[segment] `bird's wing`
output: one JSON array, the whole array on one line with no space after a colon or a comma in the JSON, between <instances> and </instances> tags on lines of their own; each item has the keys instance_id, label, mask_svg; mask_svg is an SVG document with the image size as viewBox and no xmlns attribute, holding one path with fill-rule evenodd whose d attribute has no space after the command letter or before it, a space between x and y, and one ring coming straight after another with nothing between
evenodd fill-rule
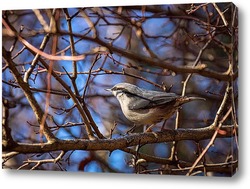
<instances>
[{"instance_id":1,"label":"bird's wing","mask_svg":"<svg viewBox=\"0 0 250 189\"><path fill-rule=\"evenodd\" d=\"M154 91L144 91L143 96L137 96L137 97L134 104L130 104L128 108L131 110L135 110L152 108L158 106L166 104L174 101L178 96L174 93L169 93Z\"/></svg>"}]
</instances>

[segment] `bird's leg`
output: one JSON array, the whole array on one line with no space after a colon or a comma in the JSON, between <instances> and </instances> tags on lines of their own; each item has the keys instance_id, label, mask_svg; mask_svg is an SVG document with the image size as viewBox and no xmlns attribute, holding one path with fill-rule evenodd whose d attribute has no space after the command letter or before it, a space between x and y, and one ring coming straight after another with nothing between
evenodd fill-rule
<instances>
[{"instance_id":1,"label":"bird's leg","mask_svg":"<svg viewBox=\"0 0 250 189\"><path fill-rule=\"evenodd\" d=\"M162 125L161 130L162 132L164 129L164 127L167 121L168 120L165 120Z\"/></svg>"},{"instance_id":2,"label":"bird's leg","mask_svg":"<svg viewBox=\"0 0 250 189\"><path fill-rule=\"evenodd\" d=\"M157 124L153 124L149 126L145 131L146 132L152 132L152 128Z\"/></svg>"},{"instance_id":3,"label":"bird's leg","mask_svg":"<svg viewBox=\"0 0 250 189\"><path fill-rule=\"evenodd\" d=\"M133 127L126 131L126 134L132 133L136 127L135 123L133 126Z\"/></svg>"}]
</instances>

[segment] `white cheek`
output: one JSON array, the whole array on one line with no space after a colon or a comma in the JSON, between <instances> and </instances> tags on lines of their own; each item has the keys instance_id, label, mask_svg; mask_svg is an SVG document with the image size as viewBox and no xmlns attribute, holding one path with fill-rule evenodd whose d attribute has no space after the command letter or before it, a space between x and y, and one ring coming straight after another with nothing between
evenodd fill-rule
<instances>
[{"instance_id":1,"label":"white cheek","mask_svg":"<svg viewBox=\"0 0 250 189\"><path fill-rule=\"evenodd\" d=\"M121 93L117 93L116 97L117 97L118 100L122 107L123 108L127 107L128 102L129 104L129 99L128 98L125 94Z\"/></svg>"},{"instance_id":2,"label":"white cheek","mask_svg":"<svg viewBox=\"0 0 250 189\"><path fill-rule=\"evenodd\" d=\"M118 93L117 95L116 93L116 97L119 99L122 98L123 94L122 93Z\"/></svg>"}]
</instances>

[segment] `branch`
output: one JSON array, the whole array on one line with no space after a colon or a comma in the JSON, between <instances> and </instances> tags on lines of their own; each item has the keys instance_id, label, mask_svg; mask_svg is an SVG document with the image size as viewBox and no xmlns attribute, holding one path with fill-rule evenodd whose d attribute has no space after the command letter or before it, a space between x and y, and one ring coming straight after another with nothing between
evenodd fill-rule
<instances>
[{"instance_id":1,"label":"branch","mask_svg":"<svg viewBox=\"0 0 250 189\"><path fill-rule=\"evenodd\" d=\"M221 10L219 8L216 3L212 3L214 7L217 11L222 19L223 22L225 26L228 26L228 23L225 17L224 16L223 12L221 12Z\"/></svg>"},{"instance_id":2,"label":"branch","mask_svg":"<svg viewBox=\"0 0 250 189\"><path fill-rule=\"evenodd\" d=\"M30 76L35 68L38 62L38 58L41 56L38 54L37 53L32 61L30 66L28 70L25 72L24 77L24 82L28 83L28 80ZM39 48L39 50L43 51L44 50L47 43L49 39L49 35L45 35L45 36Z\"/></svg>"},{"instance_id":3,"label":"branch","mask_svg":"<svg viewBox=\"0 0 250 189\"><path fill-rule=\"evenodd\" d=\"M109 139L86 140L82 139L70 140L58 140L53 143L37 143L33 144L21 143L17 143L17 145L9 148L8 151L13 151L21 153L41 153L61 150L66 152L72 150L85 150L89 151L98 150L104 150L113 151L119 149L123 150L124 148L135 146L139 144L142 145L154 143L172 142L173 141L190 140L199 141L201 140L210 139L213 135L215 131L212 125L204 128L193 128L187 129L169 130L158 132L138 133L129 135L121 138ZM234 137L233 131L233 127L228 127L223 128L226 134L221 135L218 133L217 137Z\"/></svg>"},{"instance_id":4,"label":"branch","mask_svg":"<svg viewBox=\"0 0 250 189\"><path fill-rule=\"evenodd\" d=\"M213 78L218 80L229 81L230 79L230 75L226 72L219 72L206 68L206 66L199 66L194 68L185 66L176 66L168 62L157 59L150 58L121 48L113 46L102 40L98 38L94 38L80 34L67 32L68 31L60 31L59 35L70 35L89 41L94 42L102 46L107 48L111 52L115 52L127 58L135 60L144 64L144 65L153 66L161 68L170 70L177 73L196 73L201 75L205 77ZM9 32L9 36L13 36L18 37L18 40L26 46L26 47L34 52L39 55L44 57L49 60L60 60L73 61L77 61L85 59L86 55L98 53L99 51L96 52L96 49L94 49L90 52L81 55L75 56L56 56L50 55L36 48L23 38L16 32L14 30L7 22L6 20L2 19L3 24ZM234 80L238 75L236 72L233 76Z\"/></svg>"},{"instance_id":5,"label":"branch","mask_svg":"<svg viewBox=\"0 0 250 189\"><path fill-rule=\"evenodd\" d=\"M195 172L203 172L205 167L205 169L209 172L224 173L226 173L232 175L233 173L232 169L233 170L236 170L238 166L238 160L224 163L222 163L209 164L203 165L199 165L195 167ZM185 173L191 168L187 166L191 163L188 163L184 162L186 163L181 163L181 167L180 168L176 168L168 167L152 169L141 171L140 174L156 173L158 172L162 173L162 172L174 175L182 173ZM185 168L182 168L183 167Z\"/></svg>"},{"instance_id":6,"label":"branch","mask_svg":"<svg viewBox=\"0 0 250 189\"><path fill-rule=\"evenodd\" d=\"M85 59L86 56L83 54L84 55L72 56L57 56L48 54L42 51L31 44L17 33L13 27L9 24L8 25L8 21L4 19L2 19L2 22L4 26L5 26L8 31L9 36L13 36L17 37L20 42L29 49L30 49L38 55L42 56L49 60L59 61L60 60L76 61Z\"/></svg>"},{"instance_id":7,"label":"branch","mask_svg":"<svg viewBox=\"0 0 250 189\"><path fill-rule=\"evenodd\" d=\"M15 102L10 101L4 98L2 98L2 146L3 150L9 146L15 145L16 144L13 139L11 135L11 128L9 126L9 109L12 108L16 107L16 106Z\"/></svg>"},{"instance_id":8,"label":"branch","mask_svg":"<svg viewBox=\"0 0 250 189\"><path fill-rule=\"evenodd\" d=\"M36 163L35 164L31 169L31 170L35 170L35 169L43 164L48 163L53 163L55 164L59 162L65 154L62 150L61 153L55 158L49 159L39 160L35 160L29 159L23 162L25 163L17 169L19 170L22 169L24 167L29 165L30 164Z\"/></svg>"},{"instance_id":9,"label":"branch","mask_svg":"<svg viewBox=\"0 0 250 189\"><path fill-rule=\"evenodd\" d=\"M33 95L33 94L30 90L30 89L29 85L25 82L24 81L22 77L19 73L16 67L14 62L12 61L10 53L8 53L3 47L2 50L3 57L12 73L15 79L22 90L28 101L35 114L37 120L40 126L41 124L42 126L42 119L44 115L44 113L40 106ZM45 122L43 126L43 133L48 141L51 142L55 141L56 139L56 138L49 129L49 128L46 122Z\"/></svg>"},{"instance_id":10,"label":"branch","mask_svg":"<svg viewBox=\"0 0 250 189\"><path fill-rule=\"evenodd\" d=\"M229 82L228 82L225 94L221 104L216 114L216 116L212 125L211 126L215 128L215 131L210 141L206 147L199 156L194 163L191 168L186 175L189 176L191 176L190 175L196 166L200 161L204 155L205 155L209 148L213 145L215 140L218 135L223 122L228 116L232 109L232 108L229 109L227 114L223 117L226 117L219 122L219 118L220 118L225 106L227 100L229 95L230 90L230 86Z\"/></svg>"},{"instance_id":11,"label":"branch","mask_svg":"<svg viewBox=\"0 0 250 189\"><path fill-rule=\"evenodd\" d=\"M230 76L227 72L223 72L223 73L208 69L205 65L201 66L192 67L184 66L176 66L168 62L157 59L150 58L142 55L141 54L137 54L128 50L124 50L124 49L118 47L112 46L98 38L93 39L89 37L74 33L74 37L79 37L86 40L93 41L107 48L111 52L115 52L127 58L135 60L139 62L143 63L143 65L159 67L160 68L167 69L177 73L195 73L201 75L205 77L217 79L217 80L228 81L230 80ZM238 77L236 72L233 76L234 79ZM67 34L67 32L60 32L63 34Z\"/></svg>"},{"instance_id":12,"label":"branch","mask_svg":"<svg viewBox=\"0 0 250 189\"><path fill-rule=\"evenodd\" d=\"M204 45L200 50L192 66L194 68L199 62L202 55L204 51L210 43L212 40L212 38L210 38ZM189 73L187 77L183 83L182 94L182 96L185 96L186 91L188 82L190 79L192 75L192 73ZM175 156L177 143L174 141L173 140L173 145L171 151L171 158L172 160ZM178 109L176 113L176 120L175 129L178 129L179 125L180 115L180 110Z\"/></svg>"}]
</instances>

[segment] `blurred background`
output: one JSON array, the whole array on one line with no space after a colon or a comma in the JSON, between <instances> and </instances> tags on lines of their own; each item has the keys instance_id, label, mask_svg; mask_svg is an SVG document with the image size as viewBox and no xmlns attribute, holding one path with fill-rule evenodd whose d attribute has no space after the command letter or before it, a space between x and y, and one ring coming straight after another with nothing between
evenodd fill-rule
<instances>
[{"instance_id":1,"label":"blurred background","mask_svg":"<svg viewBox=\"0 0 250 189\"><path fill-rule=\"evenodd\" d=\"M81 117L79 112L63 86L55 77L48 78L49 73L41 62L51 65L53 70L74 93L79 101L85 105L99 130L105 137L120 138L134 125L126 119L121 111L118 101L106 89L120 82L128 82L143 88L206 98L204 102L195 101L185 104L178 113L178 128L202 128L212 124L225 94L227 80L232 83L233 91L232 100L228 102L224 112L233 102L237 113L238 87L238 38L237 8L231 3L207 3L205 4L154 5L144 6L99 7L29 10L4 10L2 13L4 20L26 40L36 48L41 50L48 54L54 54L58 56L85 55L84 60L74 61L63 60L51 61L41 56L35 60L35 55L4 27L2 31L3 48L11 52L11 57L23 79L27 79L30 89L39 105L44 111L48 92L48 85L51 86L50 98L47 122L51 130L56 137L63 140L85 139L87 135L84 122ZM110 151L87 151L73 150L67 152L61 161L54 163L44 163L34 168L40 170L134 173L138 171L133 161L134 156L121 150ZM38 122L28 100L16 82L7 64L3 60L2 71L2 96L15 104L15 107L9 109L8 125L11 129L11 133L14 141L24 143L36 143L41 142ZM237 143L237 137L216 139L214 144L205 155L203 160L204 164L226 163L230 161L237 161L238 148ZM205 148L210 140L200 141L181 141L176 144L175 159L191 163L195 161L201 150ZM19 154L3 163L3 168L16 169L32 169L37 164L26 162L30 159L37 160L55 158L61 152L52 152L39 154ZM157 157L167 158L171 156L173 143L148 144L140 148L140 152ZM144 173L161 174L185 174L176 165L170 168L171 172L161 170L168 166L151 162L141 165L140 170L157 170ZM169 120L160 123L153 129L157 131L176 128L177 117L175 113ZM215 172L210 175L221 176L231 176L232 172ZM232 115L225 121L225 125L236 125ZM232 65L232 78L223 77ZM209 175L206 171L199 171L196 175ZM188 77L190 77L185 88L183 84ZM142 132L142 128L138 128L133 132ZM30 76L26 73L31 69Z\"/></svg>"}]
</instances>

